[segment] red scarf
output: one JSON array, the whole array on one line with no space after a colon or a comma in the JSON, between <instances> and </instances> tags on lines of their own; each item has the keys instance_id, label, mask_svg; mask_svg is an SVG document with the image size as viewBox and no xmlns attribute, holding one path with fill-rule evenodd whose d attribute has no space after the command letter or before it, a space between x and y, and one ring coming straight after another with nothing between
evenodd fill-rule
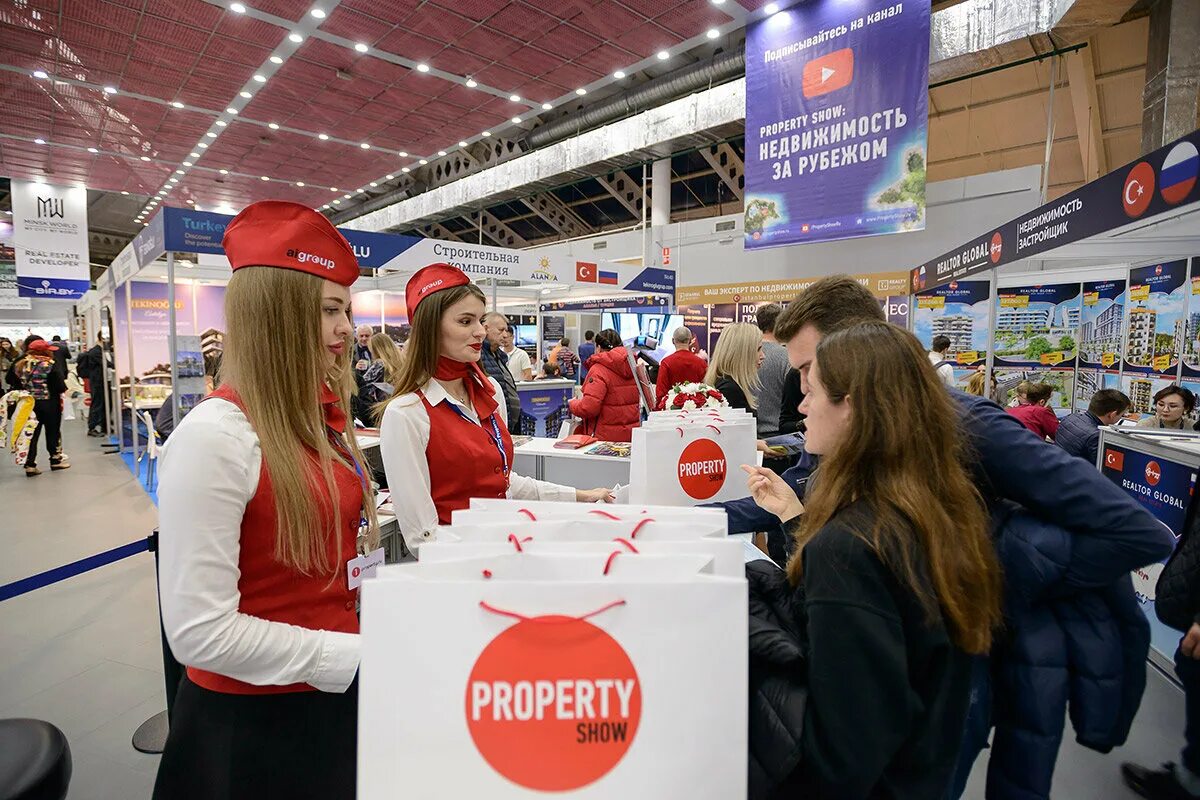
<instances>
[{"instance_id":1,"label":"red scarf","mask_svg":"<svg viewBox=\"0 0 1200 800\"><path fill-rule=\"evenodd\" d=\"M477 362L462 362L440 355L433 377L442 381L450 381L462 379L467 391L469 399L481 422L492 416L498 408L490 381Z\"/></svg>"}]
</instances>

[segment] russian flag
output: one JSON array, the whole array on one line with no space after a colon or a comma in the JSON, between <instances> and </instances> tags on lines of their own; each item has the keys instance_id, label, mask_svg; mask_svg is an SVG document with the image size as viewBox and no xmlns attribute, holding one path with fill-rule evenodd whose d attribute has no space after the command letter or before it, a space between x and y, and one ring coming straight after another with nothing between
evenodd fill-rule
<instances>
[{"instance_id":1,"label":"russian flag","mask_svg":"<svg viewBox=\"0 0 1200 800\"><path fill-rule=\"evenodd\" d=\"M1195 186L1200 165L1200 154L1192 143L1185 141L1175 146L1167 155L1160 172L1160 192L1163 200L1172 205L1177 204L1184 200Z\"/></svg>"},{"instance_id":2,"label":"russian flag","mask_svg":"<svg viewBox=\"0 0 1200 800\"><path fill-rule=\"evenodd\" d=\"M618 274L615 272L600 270L598 272L598 282L601 284L618 285Z\"/></svg>"}]
</instances>

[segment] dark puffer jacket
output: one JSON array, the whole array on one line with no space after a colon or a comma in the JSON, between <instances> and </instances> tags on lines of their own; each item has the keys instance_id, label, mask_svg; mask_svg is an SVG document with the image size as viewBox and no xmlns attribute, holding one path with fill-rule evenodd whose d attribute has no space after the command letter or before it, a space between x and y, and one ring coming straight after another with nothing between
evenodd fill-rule
<instances>
[{"instance_id":1,"label":"dark puffer jacket","mask_svg":"<svg viewBox=\"0 0 1200 800\"><path fill-rule=\"evenodd\" d=\"M1030 800L1048 798L1068 710L1079 744L1104 753L1125 742L1146 685L1145 665L1150 639L1148 623L1133 591L1130 570L1162 560L1170 550L1170 536L1150 538L1115 529L1103 536L1075 534L1040 520L1010 503L994 510L997 550L1005 575L1006 635L992 652L993 701L991 708L995 730L988 770L987 793L988 800ZM973 707L972 714L987 710Z\"/></svg>"},{"instance_id":2,"label":"dark puffer jacket","mask_svg":"<svg viewBox=\"0 0 1200 800\"><path fill-rule=\"evenodd\" d=\"M1099 438L1099 419L1086 410L1073 413L1062 419L1055 435L1055 442L1071 455L1082 458L1093 464L1096 462Z\"/></svg>"},{"instance_id":3,"label":"dark puffer jacket","mask_svg":"<svg viewBox=\"0 0 1200 800\"><path fill-rule=\"evenodd\" d=\"M611 350L598 352L586 361L587 377L582 388L583 397L569 401L570 413L584 421L580 431L604 441L630 442L632 429L640 424L640 404L638 387L628 361L626 348L617 347Z\"/></svg>"}]
</instances>

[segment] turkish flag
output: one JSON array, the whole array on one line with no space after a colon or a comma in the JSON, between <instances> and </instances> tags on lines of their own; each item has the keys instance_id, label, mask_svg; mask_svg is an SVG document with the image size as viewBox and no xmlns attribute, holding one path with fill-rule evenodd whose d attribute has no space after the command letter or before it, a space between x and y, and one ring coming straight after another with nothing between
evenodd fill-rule
<instances>
[{"instance_id":1,"label":"turkish flag","mask_svg":"<svg viewBox=\"0 0 1200 800\"><path fill-rule=\"evenodd\" d=\"M580 282L597 282L597 266L595 263L583 262L576 262L576 280Z\"/></svg>"},{"instance_id":2,"label":"turkish flag","mask_svg":"<svg viewBox=\"0 0 1200 800\"><path fill-rule=\"evenodd\" d=\"M848 86L853 80L854 56L852 48L844 48L814 59L804 64L802 76L802 93L805 98L817 97Z\"/></svg>"},{"instance_id":3,"label":"turkish flag","mask_svg":"<svg viewBox=\"0 0 1200 800\"><path fill-rule=\"evenodd\" d=\"M1124 466L1124 453L1120 451L1110 449L1106 449L1105 454L1104 464L1107 468L1115 470L1122 471Z\"/></svg>"}]
</instances>

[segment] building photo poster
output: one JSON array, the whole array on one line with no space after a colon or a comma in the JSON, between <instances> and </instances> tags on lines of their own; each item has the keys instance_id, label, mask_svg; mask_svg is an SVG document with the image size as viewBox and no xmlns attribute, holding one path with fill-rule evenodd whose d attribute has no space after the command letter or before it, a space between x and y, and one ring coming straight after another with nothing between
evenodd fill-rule
<instances>
[{"instance_id":1,"label":"building photo poster","mask_svg":"<svg viewBox=\"0 0 1200 800\"><path fill-rule=\"evenodd\" d=\"M1176 376L1185 326L1187 259L1130 269L1128 294L1129 301L1126 344L1124 360L1126 375L1133 373L1145 376Z\"/></svg>"},{"instance_id":2,"label":"building photo poster","mask_svg":"<svg viewBox=\"0 0 1200 800\"><path fill-rule=\"evenodd\" d=\"M1074 368L1077 350L1077 339L1081 313L1079 282L1015 287L998 288L994 345L996 366L1046 366L1058 368Z\"/></svg>"},{"instance_id":3,"label":"building photo poster","mask_svg":"<svg viewBox=\"0 0 1200 800\"><path fill-rule=\"evenodd\" d=\"M749 26L746 39L745 244L747 249L921 230L925 228L929 56L931 8L928 2L812 0L775 13Z\"/></svg>"},{"instance_id":4,"label":"building photo poster","mask_svg":"<svg viewBox=\"0 0 1200 800\"><path fill-rule=\"evenodd\" d=\"M988 319L989 281L958 281L917 294L913 317L913 332L927 349L931 348L933 339L939 335L946 335L951 341L946 357L959 367L972 367L986 362L989 343Z\"/></svg>"}]
</instances>

